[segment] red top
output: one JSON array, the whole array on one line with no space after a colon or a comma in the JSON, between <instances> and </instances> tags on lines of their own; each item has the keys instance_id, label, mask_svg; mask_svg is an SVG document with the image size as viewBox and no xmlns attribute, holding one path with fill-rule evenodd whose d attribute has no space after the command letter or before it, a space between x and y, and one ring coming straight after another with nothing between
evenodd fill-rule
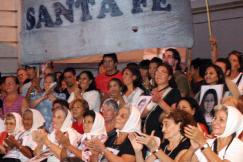
<instances>
[{"instance_id":1,"label":"red top","mask_svg":"<svg viewBox=\"0 0 243 162\"><path fill-rule=\"evenodd\" d=\"M81 134L85 133L84 132L83 127L83 123L78 123L76 120L74 123L73 121L72 128L73 128L78 132Z\"/></svg>"},{"instance_id":2,"label":"red top","mask_svg":"<svg viewBox=\"0 0 243 162\"><path fill-rule=\"evenodd\" d=\"M8 133L5 131L4 131L0 133L0 145L2 145L5 138L6 140Z\"/></svg>"},{"instance_id":3,"label":"red top","mask_svg":"<svg viewBox=\"0 0 243 162\"><path fill-rule=\"evenodd\" d=\"M207 127L203 124L202 123L198 123L202 131L207 135L209 134Z\"/></svg>"},{"instance_id":4,"label":"red top","mask_svg":"<svg viewBox=\"0 0 243 162\"><path fill-rule=\"evenodd\" d=\"M108 93L108 84L111 79L116 78L120 80L122 80L122 73L120 72L118 72L112 75L100 74L97 76L96 76L95 80L96 84L96 88L102 92L103 93Z\"/></svg>"}]
</instances>

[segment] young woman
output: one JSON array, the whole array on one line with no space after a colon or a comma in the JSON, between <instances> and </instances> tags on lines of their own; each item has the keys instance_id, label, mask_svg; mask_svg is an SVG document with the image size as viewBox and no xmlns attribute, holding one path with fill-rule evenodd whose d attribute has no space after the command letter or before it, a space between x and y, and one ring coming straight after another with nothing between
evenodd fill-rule
<instances>
[{"instance_id":1,"label":"young woman","mask_svg":"<svg viewBox=\"0 0 243 162\"><path fill-rule=\"evenodd\" d=\"M84 117L84 133L81 138L80 143L78 146L79 147L75 147L69 143L68 139L64 135L64 138L60 138L60 142L63 146L62 155L62 159L67 157L67 151L71 152L72 153L77 157L78 157L84 161L87 162L94 158L98 160L100 159L98 155L93 152L89 150L88 146L90 141L93 139L99 140L99 141L103 143L106 141L107 137L105 127L104 119L101 115L100 113L94 112L93 110L89 110L85 112Z\"/></svg>"},{"instance_id":2,"label":"young woman","mask_svg":"<svg viewBox=\"0 0 243 162\"><path fill-rule=\"evenodd\" d=\"M185 129L185 135L189 138L191 142L191 146L186 153L180 160L181 162L192 161L207 162L211 161L218 162L242 162L243 147L243 143L236 136L236 132L240 131L239 126L242 122L242 115L236 108L222 105L218 105L215 109L215 118L212 124L212 133L216 138L207 140L201 131L197 128L193 126L187 126Z\"/></svg>"},{"instance_id":3,"label":"young woman","mask_svg":"<svg viewBox=\"0 0 243 162\"><path fill-rule=\"evenodd\" d=\"M134 133L129 136L129 138L131 141L136 154L136 161L139 162L153 162L157 159L161 162L180 162L179 160L181 156L183 156L187 150L190 146L190 141L184 135L184 130L183 132L184 127L188 124L193 124L194 122L192 116L188 113L182 110L174 110L174 111L167 113L162 114L161 119L162 124L163 126L162 131L164 135L164 140L160 146L160 140L155 139L158 137L153 136L153 132L152 135L148 135L144 134L138 135ZM143 144L149 149L151 153L147 156L145 160L143 158L142 152Z\"/></svg>"},{"instance_id":4,"label":"young woman","mask_svg":"<svg viewBox=\"0 0 243 162\"><path fill-rule=\"evenodd\" d=\"M29 107L28 104L27 100L22 96L20 96L19 91L19 82L17 78L18 77L12 76L7 76L4 83L5 87L6 96L3 99L3 108L1 113L1 117L2 117L8 113L11 112L16 112L20 114L25 111L25 109Z\"/></svg>"},{"instance_id":5,"label":"young woman","mask_svg":"<svg viewBox=\"0 0 243 162\"><path fill-rule=\"evenodd\" d=\"M51 84L53 84L56 82L56 78L55 75L51 74L48 74L44 79L44 92L37 94L31 98L31 107L36 109L39 110L45 119L46 123L45 124L45 128L50 131L51 130L52 116L52 108L53 102L57 99L64 99L66 98L65 94L56 92L55 89L50 88Z\"/></svg>"},{"instance_id":6,"label":"young woman","mask_svg":"<svg viewBox=\"0 0 243 162\"><path fill-rule=\"evenodd\" d=\"M206 122L203 115L203 111L200 108L197 102L194 98L190 97L185 97L181 98L177 104L177 107L178 109L186 111L188 113L193 116L194 120L197 124L198 128L202 130L205 134L208 134L208 130Z\"/></svg>"},{"instance_id":7,"label":"young woman","mask_svg":"<svg viewBox=\"0 0 243 162\"><path fill-rule=\"evenodd\" d=\"M81 134L85 133L84 132L83 127L83 116L85 113L85 112L89 110L89 106L87 102L87 101L81 99L77 99L73 101L70 105L70 110L72 114L73 119L74 117L74 121L72 125L72 126L75 130Z\"/></svg>"},{"instance_id":8,"label":"young woman","mask_svg":"<svg viewBox=\"0 0 243 162\"><path fill-rule=\"evenodd\" d=\"M43 126L45 121L43 117L39 111L37 110L31 109L27 109L23 114L23 118L22 122L23 122L24 131L23 131L19 133L15 136L10 135L5 141L8 145L10 145L12 149L8 151L6 155L4 156L4 160L9 162L12 161L18 161L25 162L29 160L29 158L32 158L33 156L33 151L37 145L36 144L33 140L32 137L32 131L36 130L40 127Z\"/></svg>"},{"instance_id":9,"label":"young woman","mask_svg":"<svg viewBox=\"0 0 243 162\"><path fill-rule=\"evenodd\" d=\"M140 72L137 66L128 66L123 70L123 73L122 77L123 83L125 87L124 86L124 91L123 98L126 104L136 105L136 104L139 99L139 97L145 92L141 89L142 83L142 81Z\"/></svg>"},{"instance_id":10,"label":"young woman","mask_svg":"<svg viewBox=\"0 0 243 162\"><path fill-rule=\"evenodd\" d=\"M108 86L108 94L107 98L112 98L116 101L119 106L121 106L125 104L125 102L122 96L123 96L123 83L121 82L122 81L116 78L114 78L110 80Z\"/></svg>"},{"instance_id":11,"label":"young woman","mask_svg":"<svg viewBox=\"0 0 243 162\"><path fill-rule=\"evenodd\" d=\"M78 77L79 85L79 86L81 90L81 96L78 96L78 94L75 96L81 98L87 101L89 105L89 109L94 111L99 112L101 102L100 98L101 99L99 92L96 90L95 79L92 73L93 72L87 71L82 71Z\"/></svg>"}]
</instances>

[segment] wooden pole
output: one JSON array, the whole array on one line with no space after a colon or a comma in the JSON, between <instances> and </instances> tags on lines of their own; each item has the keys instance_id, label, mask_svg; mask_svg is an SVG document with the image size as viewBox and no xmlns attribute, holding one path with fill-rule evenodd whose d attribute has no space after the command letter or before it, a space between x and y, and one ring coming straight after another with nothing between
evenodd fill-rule
<instances>
[{"instance_id":1,"label":"wooden pole","mask_svg":"<svg viewBox=\"0 0 243 162\"><path fill-rule=\"evenodd\" d=\"M208 0L205 0L207 13L208 29L209 31L209 35L211 38L212 34L212 30L211 21L210 12Z\"/></svg>"}]
</instances>

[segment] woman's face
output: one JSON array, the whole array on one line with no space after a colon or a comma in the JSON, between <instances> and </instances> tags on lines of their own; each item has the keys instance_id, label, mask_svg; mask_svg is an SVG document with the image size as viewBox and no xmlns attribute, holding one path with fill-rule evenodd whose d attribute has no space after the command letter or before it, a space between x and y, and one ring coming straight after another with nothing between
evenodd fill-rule
<instances>
[{"instance_id":1,"label":"woman's face","mask_svg":"<svg viewBox=\"0 0 243 162\"><path fill-rule=\"evenodd\" d=\"M5 81L5 89L7 93L17 92L18 90L18 86L19 88L18 83L17 85L14 79L15 78L9 77L7 77Z\"/></svg>"},{"instance_id":2,"label":"woman's face","mask_svg":"<svg viewBox=\"0 0 243 162\"><path fill-rule=\"evenodd\" d=\"M110 95L116 95L120 93L121 92L121 88L119 84L120 83L118 83L115 81L110 81L108 87L108 91Z\"/></svg>"},{"instance_id":3,"label":"woman's face","mask_svg":"<svg viewBox=\"0 0 243 162\"><path fill-rule=\"evenodd\" d=\"M178 135L179 133L180 135L180 126L179 122L177 125L174 120L169 118L165 118L164 120L163 118L162 125L163 123L162 127L162 131L164 135L165 140L166 139L170 139Z\"/></svg>"},{"instance_id":4,"label":"woman's face","mask_svg":"<svg viewBox=\"0 0 243 162\"><path fill-rule=\"evenodd\" d=\"M212 67L208 67L205 74L204 78L207 84L208 84L212 85L217 84L219 78L218 77L216 70Z\"/></svg>"},{"instance_id":5,"label":"woman's face","mask_svg":"<svg viewBox=\"0 0 243 162\"><path fill-rule=\"evenodd\" d=\"M135 81L135 76L133 76L132 72L130 70L126 69L125 70L123 73L122 77L124 85L128 85L133 84L134 79Z\"/></svg>"},{"instance_id":6,"label":"woman's face","mask_svg":"<svg viewBox=\"0 0 243 162\"><path fill-rule=\"evenodd\" d=\"M227 119L227 115L225 111L224 110L220 110L216 112L215 115L214 119L212 123L212 133L215 135L219 135L223 134L224 131L226 126Z\"/></svg>"},{"instance_id":7,"label":"woman's face","mask_svg":"<svg viewBox=\"0 0 243 162\"><path fill-rule=\"evenodd\" d=\"M94 121L93 117L88 115L89 116L85 116L84 119L83 127L84 129L84 133L89 133L91 131Z\"/></svg>"},{"instance_id":8,"label":"woman's face","mask_svg":"<svg viewBox=\"0 0 243 162\"><path fill-rule=\"evenodd\" d=\"M155 73L155 83L156 81L157 85L161 85L168 84L168 83L170 79L170 75L168 73L167 68L163 66L159 66L156 72Z\"/></svg>"},{"instance_id":9,"label":"woman's face","mask_svg":"<svg viewBox=\"0 0 243 162\"><path fill-rule=\"evenodd\" d=\"M67 88L67 84L65 80L62 80L61 83L61 89L64 90Z\"/></svg>"},{"instance_id":10,"label":"woman's face","mask_svg":"<svg viewBox=\"0 0 243 162\"><path fill-rule=\"evenodd\" d=\"M25 130L28 130L32 128L33 122L33 113L29 111L25 111L27 112L24 112L23 117L23 125Z\"/></svg>"},{"instance_id":11,"label":"woman's face","mask_svg":"<svg viewBox=\"0 0 243 162\"><path fill-rule=\"evenodd\" d=\"M121 130L125 125L128 119L130 114L129 115L129 110L125 108L121 108L118 113L115 119L115 128L116 128Z\"/></svg>"},{"instance_id":12,"label":"woman's face","mask_svg":"<svg viewBox=\"0 0 243 162\"><path fill-rule=\"evenodd\" d=\"M84 73L80 75L79 80L79 84L82 90L84 90L88 89L88 88L91 83L91 81L87 75L87 74Z\"/></svg>"},{"instance_id":13,"label":"woman's face","mask_svg":"<svg viewBox=\"0 0 243 162\"><path fill-rule=\"evenodd\" d=\"M233 54L231 56L230 54L229 60L231 64L231 68L234 70L238 70L240 67L240 63L237 56Z\"/></svg>"},{"instance_id":14,"label":"woman's face","mask_svg":"<svg viewBox=\"0 0 243 162\"><path fill-rule=\"evenodd\" d=\"M216 102L214 98L214 95L211 93L210 93L206 95L205 99L203 105L204 103L204 108L207 113L210 113L213 109L216 104L215 102Z\"/></svg>"},{"instance_id":15,"label":"woman's face","mask_svg":"<svg viewBox=\"0 0 243 162\"><path fill-rule=\"evenodd\" d=\"M104 117L105 122L112 122L115 117L116 117L116 113L114 109L108 105L107 104L103 104L101 108L103 117Z\"/></svg>"},{"instance_id":16,"label":"woman's face","mask_svg":"<svg viewBox=\"0 0 243 162\"><path fill-rule=\"evenodd\" d=\"M184 100L180 100L182 101L179 101L178 105L178 109L183 110L187 112L193 116L195 114L195 110L193 109L192 108L188 101Z\"/></svg>"},{"instance_id":17,"label":"woman's face","mask_svg":"<svg viewBox=\"0 0 243 162\"><path fill-rule=\"evenodd\" d=\"M60 130L64 121L66 117L66 115L64 111L60 110L55 110L53 116L53 121L52 125L53 123L53 128L57 130Z\"/></svg>"},{"instance_id":18,"label":"woman's face","mask_svg":"<svg viewBox=\"0 0 243 162\"><path fill-rule=\"evenodd\" d=\"M72 116L76 119L77 119L83 116L84 112L84 110L83 106L81 102L78 101L76 102L72 105L71 110Z\"/></svg>"},{"instance_id":19,"label":"woman's face","mask_svg":"<svg viewBox=\"0 0 243 162\"><path fill-rule=\"evenodd\" d=\"M53 82L54 82L52 77L49 76L45 78L44 83L44 89L47 90Z\"/></svg>"},{"instance_id":20,"label":"woman's face","mask_svg":"<svg viewBox=\"0 0 243 162\"><path fill-rule=\"evenodd\" d=\"M9 118L11 119L6 119L5 124L6 131L9 133L13 133L15 129L16 125L16 120L13 118Z\"/></svg>"}]
</instances>

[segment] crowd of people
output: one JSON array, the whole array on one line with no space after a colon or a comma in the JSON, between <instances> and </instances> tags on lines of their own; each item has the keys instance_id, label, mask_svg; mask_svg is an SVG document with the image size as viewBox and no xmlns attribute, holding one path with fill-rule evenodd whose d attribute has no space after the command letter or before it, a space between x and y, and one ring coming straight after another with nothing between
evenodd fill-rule
<instances>
[{"instance_id":1,"label":"crowd of people","mask_svg":"<svg viewBox=\"0 0 243 162\"><path fill-rule=\"evenodd\" d=\"M227 58L219 58L215 60L197 58L191 61L190 67L181 68L181 58L179 53L176 49L170 48L165 51L162 59L155 57L150 60L143 60L138 63L128 63L124 69L118 70L118 61L116 53L104 54L96 76L90 71L86 70L77 75L75 68L69 67L60 72L55 70L52 64L47 64L40 75L35 66L20 67L14 75L1 77L0 88L0 162L25 162L29 161L66 162L78 161L91 162L107 161L112 162L142 162L146 161L177 162L243 162L243 72L243 55L238 51L232 51ZM217 90L209 89L202 95L202 86L222 85L222 97L218 96ZM140 99L145 96L150 99L147 103ZM138 107L142 105L143 109Z\"/></svg>"}]
</instances>

